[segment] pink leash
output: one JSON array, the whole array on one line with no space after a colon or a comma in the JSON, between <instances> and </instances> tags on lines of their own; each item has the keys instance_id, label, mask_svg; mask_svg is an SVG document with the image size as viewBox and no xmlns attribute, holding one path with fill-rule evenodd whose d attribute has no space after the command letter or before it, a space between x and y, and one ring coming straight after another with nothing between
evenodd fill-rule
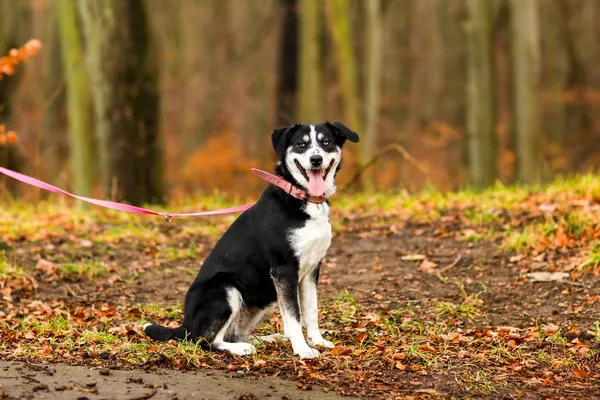
<instances>
[{"instance_id":1,"label":"pink leash","mask_svg":"<svg viewBox=\"0 0 600 400\"><path fill-rule=\"evenodd\" d=\"M0 166L0 172L12 178L32 186L52 192L74 198L89 203L103 207L131 213L163 216L168 222L173 217L189 217L204 216L219 215L242 212L252 207L255 204L250 204L223 209L219 210L190 213L175 213L173 214L154 211L130 205L110 201L94 199L76 195L44 182L28 176L13 171Z\"/></svg>"}]
</instances>

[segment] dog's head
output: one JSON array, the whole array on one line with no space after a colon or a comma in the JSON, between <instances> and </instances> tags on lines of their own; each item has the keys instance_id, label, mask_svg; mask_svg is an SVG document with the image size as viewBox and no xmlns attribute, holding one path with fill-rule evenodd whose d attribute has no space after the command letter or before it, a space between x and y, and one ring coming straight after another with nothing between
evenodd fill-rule
<instances>
[{"instance_id":1,"label":"dog's head","mask_svg":"<svg viewBox=\"0 0 600 400\"><path fill-rule=\"evenodd\" d=\"M341 159L342 147L346 140L353 142L359 142L358 134L349 129L340 122L304 125L298 124L273 130L272 141L275 150L280 159L276 166L277 172L297 185L307 190L311 195L328 197L334 194L336 190L334 179L341 166Z\"/></svg>"}]
</instances>

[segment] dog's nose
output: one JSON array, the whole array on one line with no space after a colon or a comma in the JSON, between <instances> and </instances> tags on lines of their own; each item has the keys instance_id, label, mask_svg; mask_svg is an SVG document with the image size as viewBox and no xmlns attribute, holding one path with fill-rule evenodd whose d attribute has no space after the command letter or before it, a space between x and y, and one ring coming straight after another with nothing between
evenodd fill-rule
<instances>
[{"instance_id":1,"label":"dog's nose","mask_svg":"<svg viewBox=\"0 0 600 400\"><path fill-rule=\"evenodd\" d=\"M320 166L323 162L323 157L320 155L312 155L310 158L310 163L314 166L316 167Z\"/></svg>"}]
</instances>

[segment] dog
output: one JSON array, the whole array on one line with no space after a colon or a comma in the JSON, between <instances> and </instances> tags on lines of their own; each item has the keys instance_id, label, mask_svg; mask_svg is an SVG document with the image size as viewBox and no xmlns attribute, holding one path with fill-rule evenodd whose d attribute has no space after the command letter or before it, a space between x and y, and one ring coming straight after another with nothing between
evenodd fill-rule
<instances>
[{"instance_id":1,"label":"dog","mask_svg":"<svg viewBox=\"0 0 600 400\"><path fill-rule=\"evenodd\" d=\"M145 334L156 340L184 339L193 340L205 340L213 350L225 351L237 355L249 355L256 351L250 337L258 323L278 306L282 318L284 335L278 334L258 338L267 341L283 338L290 340L294 354L303 359L319 357L319 351L313 347L333 348L334 344L321 336L318 323L317 286L321 263L331 243L332 231L329 216L330 207L328 199L336 192L335 178L341 167L342 149L345 141L359 142L359 135L340 123L325 123L306 125L299 124L277 129L272 132L272 143L279 160L275 166L275 171L285 185L269 185L256 204L239 216L223 235L206 259L185 297L183 325L175 329L149 323L144 326ZM307 333L307 341L303 335L303 326ZM288 193L278 186L289 188Z\"/></svg>"}]
</instances>

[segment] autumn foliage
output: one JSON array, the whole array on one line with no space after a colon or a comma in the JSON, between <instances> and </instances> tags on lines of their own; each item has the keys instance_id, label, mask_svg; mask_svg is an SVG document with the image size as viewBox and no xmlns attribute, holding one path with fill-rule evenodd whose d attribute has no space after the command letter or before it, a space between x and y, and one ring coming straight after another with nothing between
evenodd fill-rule
<instances>
[{"instance_id":1,"label":"autumn foliage","mask_svg":"<svg viewBox=\"0 0 600 400\"><path fill-rule=\"evenodd\" d=\"M0 124L0 146L13 145L17 144L17 137L14 131L11 130L7 131L4 125Z\"/></svg>"},{"instance_id":2,"label":"autumn foliage","mask_svg":"<svg viewBox=\"0 0 600 400\"><path fill-rule=\"evenodd\" d=\"M249 172L251 168L258 166L258 161L246 155L241 143L235 139L234 131L228 130L211 137L190 157L179 177L181 181L183 191L188 193L199 190L209 191L213 188L236 188L237 193L248 194L252 192L249 188L255 187L258 181Z\"/></svg>"},{"instance_id":3,"label":"autumn foliage","mask_svg":"<svg viewBox=\"0 0 600 400\"><path fill-rule=\"evenodd\" d=\"M14 74L16 68L19 64L27 62L28 58L37 54L42 47L42 43L36 39L30 40L21 47L17 49L11 49L8 55L0 58L0 80L2 80L5 75L9 76ZM4 125L0 123L0 146L16 145L17 141L17 137L14 131L10 130L7 131Z\"/></svg>"},{"instance_id":4,"label":"autumn foliage","mask_svg":"<svg viewBox=\"0 0 600 400\"><path fill-rule=\"evenodd\" d=\"M10 50L8 55L0 58L0 81L4 75L9 76L15 74L15 68L20 64L27 62L28 58L37 54L42 47L42 43L36 39L32 39L19 48Z\"/></svg>"}]
</instances>

